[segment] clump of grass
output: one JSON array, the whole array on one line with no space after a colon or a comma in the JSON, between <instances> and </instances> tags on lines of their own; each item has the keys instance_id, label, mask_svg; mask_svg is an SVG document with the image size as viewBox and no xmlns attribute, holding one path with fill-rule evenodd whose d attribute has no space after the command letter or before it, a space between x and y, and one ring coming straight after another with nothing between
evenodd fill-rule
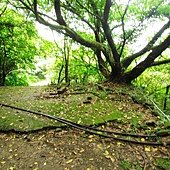
<instances>
[{"instance_id":1,"label":"clump of grass","mask_svg":"<svg viewBox=\"0 0 170 170\"><path fill-rule=\"evenodd\" d=\"M156 159L155 164L156 162L156 166L163 170L170 170L170 157L168 158L160 158Z\"/></svg>"},{"instance_id":2,"label":"clump of grass","mask_svg":"<svg viewBox=\"0 0 170 170\"><path fill-rule=\"evenodd\" d=\"M123 160L120 162L120 166L122 170L142 170L142 169L138 163L131 163L131 162L127 160Z\"/></svg>"}]
</instances>

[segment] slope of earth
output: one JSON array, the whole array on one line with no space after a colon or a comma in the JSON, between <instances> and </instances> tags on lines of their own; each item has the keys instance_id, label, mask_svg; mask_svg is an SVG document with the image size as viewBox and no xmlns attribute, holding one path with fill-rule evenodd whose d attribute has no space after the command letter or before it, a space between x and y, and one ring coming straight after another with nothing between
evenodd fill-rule
<instances>
[{"instance_id":1,"label":"slope of earth","mask_svg":"<svg viewBox=\"0 0 170 170\"><path fill-rule=\"evenodd\" d=\"M159 169L163 169L168 170L170 166L170 149L169 145L162 146L138 144L103 137L75 129L70 128L58 122L43 117L4 107L0 107L0 127L1 131L0 136L0 169L4 170L9 169L21 169L25 170L30 169L39 169L43 170L50 169L67 169L98 170L120 169L124 170ZM120 132L125 133L148 134L157 132L161 129L168 130L169 126L169 122L161 119L147 106L152 107L140 92L131 87L112 85L108 83L107 87L99 86L93 86L75 87L59 91L51 87L0 87L0 103L19 107L40 112L44 112L54 116L61 117L83 125L93 125L103 130ZM166 137L159 137L165 145L170 139L167 134ZM139 142L144 142L149 139L140 137ZM153 138L152 142L157 142L157 138ZM131 137L126 137L127 140L131 140Z\"/></svg>"}]
</instances>

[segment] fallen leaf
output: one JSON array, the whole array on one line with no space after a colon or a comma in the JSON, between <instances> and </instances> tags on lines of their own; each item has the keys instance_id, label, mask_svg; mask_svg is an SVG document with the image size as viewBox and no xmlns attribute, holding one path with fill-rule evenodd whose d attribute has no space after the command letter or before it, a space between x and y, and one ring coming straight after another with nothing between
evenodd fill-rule
<instances>
[{"instance_id":1,"label":"fallen leaf","mask_svg":"<svg viewBox=\"0 0 170 170\"><path fill-rule=\"evenodd\" d=\"M84 152L84 151L83 147L80 151L80 153Z\"/></svg>"},{"instance_id":2,"label":"fallen leaf","mask_svg":"<svg viewBox=\"0 0 170 170\"><path fill-rule=\"evenodd\" d=\"M72 159L68 160L66 163L68 164L72 162L74 160Z\"/></svg>"},{"instance_id":3,"label":"fallen leaf","mask_svg":"<svg viewBox=\"0 0 170 170\"><path fill-rule=\"evenodd\" d=\"M6 162L7 161L2 161L1 164L5 164Z\"/></svg>"},{"instance_id":4,"label":"fallen leaf","mask_svg":"<svg viewBox=\"0 0 170 170\"><path fill-rule=\"evenodd\" d=\"M141 138L141 141L144 142L146 140L143 138Z\"/></svg>"},{"instance_id":5,"label":"fallen leaf","mask_svg":"<svg viewBox=\"0 0 170 170\"><path fill-rule=\"evenodd\" d=\"M12 152L14 150L10 149L9 152Z\"/></svg>"},{"instance_id":6,"label":"fallen leaf","mask_svg":"<svg viewBox=\"0 0 170 170\"><path fill-rule=\"evenodd\" d=\"M109 154L110 153L106 150L104 153L105 156L108 156Z\"/></svg>"},{"instance_id":7,"label":"fallen leaf","mask_svg":"<svg viewBox=\"0 0 170 170\"><path fill-rule=\"evenodd\" d=\"M147 152L150 152L151 151L150 147L145 147L145 149L143 149Z\"/></svg>"},{"instance_id":8,"label":"fallen leaf","mask_svg":"<svg viewBox=\"0 0 170 170\"><path fill-rule=\"evenodd\" d=\"M99 144L96 146L100 149L102 149L102 146L103 145Z\"/></svg>"},{"instance_id":9,"label":"fallen leaf","mask_svg":"<svg viewBox=\"0 0 170 170\"><path fill-rule=\"evenodd\" d=\"M94 136L93 135L89 135L89 138L93 138Z\"/></svg>"},{"instance_id":10,"label":"fallen leaf","mask_svg":"<svg viewBox=\"0 0 170 170\"><path fill-rule=\"evenodd\" d=\"M119 146L124 145L123 143L119 142L117 142L118 147Z\"/></svg>"}]
</instances>

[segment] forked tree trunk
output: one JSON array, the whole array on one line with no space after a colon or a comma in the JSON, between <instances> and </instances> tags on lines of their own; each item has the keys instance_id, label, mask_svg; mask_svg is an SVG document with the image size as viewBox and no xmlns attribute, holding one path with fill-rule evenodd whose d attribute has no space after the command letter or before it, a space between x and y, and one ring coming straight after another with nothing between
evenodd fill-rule
<instances>
[{"instance_id":1,"label":"forked tree trunk","mask_svg":"<svg viewBox=\"0 0 170 170\"><path fill-rule=\"evenodd\" d=\"M135 79L141 75L145 70L156 63L155 60L158 57L162 54L162 52L170 46L170 35L159 45L154 47L150 53L149 53L145 59L138 64L132 69L129 71L124 71L122 67L122 63L118 64L110 65L111 67L111 74L110 72L108 76L104 76L106 77L108 81L119 83L129 84ZM101 70L100 70L101 72L103 71ZM169 61L168 59L167 61Z\"/></svg>"}]
</instances>

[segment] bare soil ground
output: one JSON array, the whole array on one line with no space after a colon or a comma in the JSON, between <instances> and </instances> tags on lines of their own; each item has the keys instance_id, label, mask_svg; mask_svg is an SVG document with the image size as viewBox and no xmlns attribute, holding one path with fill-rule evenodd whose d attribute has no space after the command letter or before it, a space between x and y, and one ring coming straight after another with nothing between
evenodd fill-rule
<instances>
[{"instance_id":1,"label":"bare soil ground","mask_svg":"<svg viewBox=\"0 0 170 170\"><path fill-rule=\"evenodd\" d=\"M139 169L151 170L160 169L160 167L155 166L155 160L158 158L165 158L170 157L169 147L158 147L142 145L138 145L129 143L124 143L91 135L86 134L82 132L75 130L62 130L60 131L52 130L49 131L42 131L37 133L27 134L5 133L0 133L0 169L5 170L9 169L24 170L30 169L51 170L94 170L111 170L128 169L141 170Z\"/></svg>"}]
</instances>

